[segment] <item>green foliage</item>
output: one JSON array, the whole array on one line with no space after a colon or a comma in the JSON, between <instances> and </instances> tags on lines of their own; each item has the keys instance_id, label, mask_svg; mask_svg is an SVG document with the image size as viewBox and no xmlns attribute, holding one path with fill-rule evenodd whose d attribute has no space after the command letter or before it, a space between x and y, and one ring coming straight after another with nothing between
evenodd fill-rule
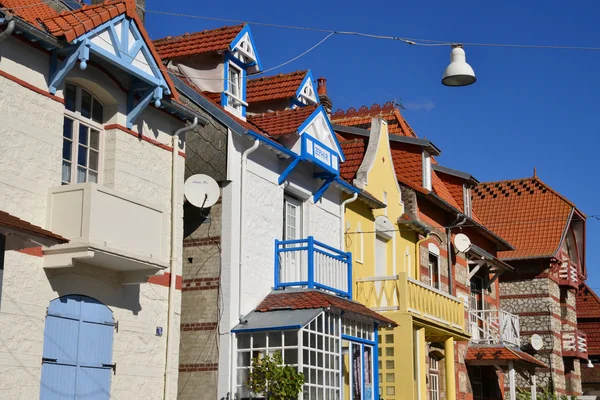
<instances>
[{"instance_id":1,"label":"green foliage","mask_svg":"<svg viewBox=\"0 0 600 400\"><path fill-rule=\"evenodd\" d=\"M289 400L296 399L301 390L304 383L304 378L303 374L296 371L296 368L288 365L283 365L283 359L279 351L272 356L266 355L262 358L256 358L252 359L252 368L247 383L248 388L256 395L261 395L268 400Z\"/></svg>"},{"instance_id":2,"label":"green foliage","mask_svg":"<svg viewBox=\"0 0 600 400\"><path fill-rule=\"evenodd\" d=\"M543 387L538 387L537 392L537 400L577 400L576 396L559 395L553 392L551 388L547 386ZM531 400L531 392L520 389L518 394L517 392L517 400Z\"/></svg>"}]
</instances>

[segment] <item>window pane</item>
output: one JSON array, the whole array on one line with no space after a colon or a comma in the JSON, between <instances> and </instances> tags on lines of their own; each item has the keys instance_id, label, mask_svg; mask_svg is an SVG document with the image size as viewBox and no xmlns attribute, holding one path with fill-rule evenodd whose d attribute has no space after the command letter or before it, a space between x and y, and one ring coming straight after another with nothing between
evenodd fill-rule
<instances>
[{"instance_id":1,"label":"window pane","mask_svg":"<svg viewBox=\"0 0 600 400\"><path fill-rule=\"evenodd\" d=\"M298 345L298 332L296 331L286 331L288 332L284 332L284 342L285 346L294 346Z\"/></svg>"},{"instance_id":2,"label":"window pane","mask_svg":"<svg viewBox=\"0 0 600 400\"><path fill-rule=\"evenodd\" d=\"M83 90L80 92L82 93L81 106L81 112L82 116L86 118L90 118L91 117L92 97L87 91Z\"/></svg>"},{"instance_id":3,"label":"window pane","mask_svg":"<svg viewBox=\"0 0 600 400\"><path fill-rule=\"evenodd\" d=\"M297 349L286 349L284 352L284 364L297 364L298 362L298 353Z\"/></svg>"},{"instance_id":4,"label":"window pane","mask_svg":"<svg viewBox=\"0 0 600 400\"><path fill-rule=\"evenodd\" d=\"M89 168L95 171L98 171L98 152L93 150L90 150L89 155Z\"/></svg>"},{"instance_id":5,"label":"window pane","mask_svg":"<svg viewBox=\"0 0 600 400\"><path fill-rule=\"evenodd\" d=\"M95 122L102 123L103 121L103 107L94 97L93 102L92 114L92 118Z\"/></svg>"},{"instance_id":6,"label":"window pane","mask_svg":"<svg viewBox=\"0 0 600 400\"><path fill-rule=\"evenodd\" d=\"M242 366L246 367L250 366L250 359L251 361L250 353L248 352L239 352L238 355L238 367L242 367Z\"/></svg>"},{"instance_id":7,"label":"window pane","mask_svg":"<svg viewBox=\"0 0 600 400\"><path fill-rule=\"evenodd\" d=\"M282 346L282 333L280 332L273 332L268 334L269 340L269 346L270 348L274 347L278 347Z\"/></svg>"},{"instance_id":8,"label":"window pane","mask_svg":"<svg viewBox=\"0 0 600 400\"><path fill-rule=\"evenodd\" d=\"M72 139L73 135L73 121L70 119L65 117L64 119L63 130L63 137L67 138Z\"/></svg>"},{"instance_id":9,"label":"window pane","mask_svg":"<svg viewBox=\"0 0 600 400\"><path fill-rule=\"evenodd\" d=\"M71 141L67 139L63 139L63 150L62 155L63 159L68 160L72 160L72 141Z\"/></svg>"},{"instance_id":10,"label":"window pane","mask_svg":"<svg viewBox=\"0 0 600 400\"><path fill-rule=\"evenodd\" d=\"M66 84L64 95L65 99L65 107L66 109L71 111L75 111L76 95L76 88L74 85L70 84Z\"/></svg>"},{"instance_id":11,"label":"window pane","mask_svg":"<svg viewBox=\"0 0 600 400\"><path fill-rule=\"evenodd\" d=\"M71 163L66 161L63 161L62 166L62 182L65 183L70 183L71 179Z\"/></svg>"},{"instance_id":12,"label":"window pane","mask_svg":"<svg viewBox=\"0 0 600 400\"><path fill-rule=\"evenodd\" d=\"M97 183L98 181L98 173L96 172L89 171L88 178L89 182Z\"/></svg>"},{"instance_id":13,"label":"window pane","mask_svg":"<svg viewBox=\"0 0 600 400\"><path fill-rule=\"evenodd\" d=\"M78 167L77 172L77 183L84 183L86 180L86 172L85 168Z\"/></svg>"},{"instance_id":14,"label":"window pane","mask_svg":"<svg viewBox=\"0 0 600 400\"><path fill-rule=\"evenodd\" d=\"M92 129L90 132L90 147L94 149L99 150L99 132L95 130Z\"/></svg>"},{"instance_id":15,"label":"window pane","mask_svg":"<svg viewBox=\"0 0 600 400\"><path fill-rule=\"evenodd\" d=\"M78 148L78 164L82 166L87 166L87 148L81 145L79 145Z\"/></svg>"},{"instance_id":16,"label":"window pane","mask_svg":"<svg viewBox=\"0 0 600 400\"><path fill-rule=\"evenodd\" d=\"M266 337L265 333L257 333L253 335L253 348L265 348L266 346Z\"/></svg>"},{"instance_id":17,"label":"window pane","mask_svg":"<svg viewBox=\"0 0 600 400\"><path fill-rule=\"evenodd\" d=\"M238 334L237 337L238 348L243 349L249 349L250 347L250 335L248 334Z\"/></svg>"},{"instance_id":18,"label":"window pane","mask_svg":"<svg viewBox=\"0 0 600 400\"><path fill-rule=\"evenodd\" d=\"M84 145L88 145L88 133L89 129L87 126L80 124L79 129L79 143L80 143Z\"/></svg>"}]
</instances>

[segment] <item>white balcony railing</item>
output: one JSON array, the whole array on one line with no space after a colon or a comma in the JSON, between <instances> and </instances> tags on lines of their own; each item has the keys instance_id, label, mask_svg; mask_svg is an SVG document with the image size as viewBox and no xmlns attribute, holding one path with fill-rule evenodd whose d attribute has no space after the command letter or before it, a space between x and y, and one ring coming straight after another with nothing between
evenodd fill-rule
<instances>
[{"instance_id":1,"label":"white balcony railing","mask_svg":"<svg viewBox=\"0 0 600 400\"><path fill-rule=\"evenodd\" d=\"M520 324L518 316L502 310L475 310L471 309L469 312L469 319L471 327L471 342L481 344L489 344L504 343L516 346L520 346Z\"/></svg>"},{"instance_id":2,"label":"white balcony railing","mask_svg":"<svg viewBox=\"0 0 600 400\"><path fill-rule=\"evenodd\" d=\"M573 287L578 287L578 276L577 267L569 262L565 261L560 265L558 272L559 280L560 284Z\"/></svg>"},{"instance_id":3,"label":"white balcony railing","mask_svg":"<svg viewBox=\"0 0 600 400\"><path fill-rule=\"evenodd\" d=\"M581 331L576 330L574 331L562 331L562 349L563 357L575 357L580 358L587 359L588 353L587 337L585 333Z\"/></svg>"},{"instance_id":4,"label":"white balcony railing","mask_svg":"<svg viewBox=\"0 0 600 400\"><path fill-rule=\"evenodd\" d=\"M168 266L168 216L162 208L145 201L93 183L84 183L50 188L49 193L47 217L47 228L70 240L67 244L53 246L44 250L44 268L62 268L74 266L75 262L122 272L143 272L149 275Z\"/></svg>"}]
</instances>

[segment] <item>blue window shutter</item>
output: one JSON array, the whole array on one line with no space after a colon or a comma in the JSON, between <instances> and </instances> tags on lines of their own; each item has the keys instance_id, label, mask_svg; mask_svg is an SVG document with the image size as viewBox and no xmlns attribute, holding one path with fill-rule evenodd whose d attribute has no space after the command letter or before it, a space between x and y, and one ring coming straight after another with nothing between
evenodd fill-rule
<instances>
[{"instance_id":1,"label":"blue window shutter","mask_svg":"<svg viewBox=\"0 0 600 400\"><path fill-rule=\"evenodd\" d=\"M44 346L40 399L77 399L82 398L94 400L110 399L110 383L112 372L112 345L114 330L114 321L110 309L96 300L84 296L72 295L56 299L50 303L44 335Z\"/></svg>"}]
</instances>

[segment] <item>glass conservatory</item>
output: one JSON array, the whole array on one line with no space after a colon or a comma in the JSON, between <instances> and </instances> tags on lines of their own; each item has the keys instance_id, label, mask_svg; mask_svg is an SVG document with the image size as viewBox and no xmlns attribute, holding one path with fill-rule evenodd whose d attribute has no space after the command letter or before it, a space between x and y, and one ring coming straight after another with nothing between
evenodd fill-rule
<instances>
[{"instance_id":1,"label":"glass conservatory","mask_svg":"<svg viewBox=\"0 0 600 400\"><path fill-rule=\"evenodd\" d=\"M304 400L375 400L379 398L376 368L377 356L377 326L379 321L373 318L372 313L365 306L365 315L355 310L349 312L337 304L337 307L277 310L264 312L254 311L245 318L245 323L237 325L233 331L236 335L235 394L237 400L261 397L250 392L246 386L252 359L280 351L285 364L295 366L304 376L304 387L298 398ZM349 303L354 308L364 307L350 301L337 298L337 302ZM282 294L270 294L270 296L286 296ZM319 296L331 296L326 293Z\"/></svg>"}]
</instances>

